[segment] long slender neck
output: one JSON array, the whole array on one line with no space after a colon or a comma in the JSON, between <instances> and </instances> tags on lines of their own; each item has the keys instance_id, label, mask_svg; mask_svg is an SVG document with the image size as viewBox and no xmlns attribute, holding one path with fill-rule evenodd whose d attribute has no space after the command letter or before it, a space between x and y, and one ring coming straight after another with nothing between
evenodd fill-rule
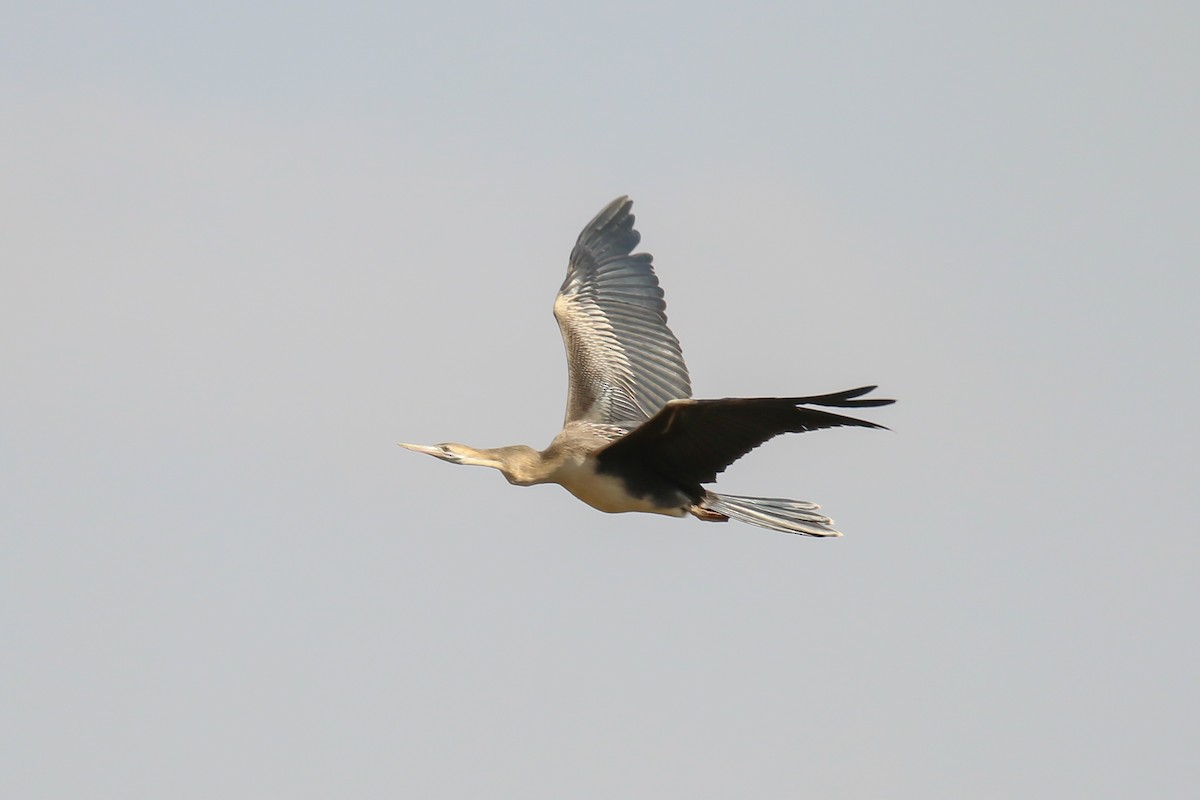
<instances>
[{"instance_id":1,"label":"long slender neck","mask_svg":"<svg viewBox=\"0 0 1200 800\"><path fill-rule=\"evenodd\" d=\"M472 464L492 467L501 471L510 483L524 486L547 482L556 465L553 459L549 459L542 453L524 444L490 449L472 449L471 456L463 461L464 464Z\"/></svg>"}]
</instances>

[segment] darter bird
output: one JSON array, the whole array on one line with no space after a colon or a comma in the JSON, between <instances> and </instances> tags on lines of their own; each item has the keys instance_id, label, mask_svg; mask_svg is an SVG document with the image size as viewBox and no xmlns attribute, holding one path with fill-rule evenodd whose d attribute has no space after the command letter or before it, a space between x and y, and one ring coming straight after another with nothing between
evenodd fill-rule
<instances>
[{"instance_id":1,"label":"darter bird","mask_svg":"<svg viewBox=\"0 0 1200 800\"><path fill-rule=\"evenodd\" d=\"M720 494L703 487L737 459L777 435L844 426L884 428L874 423L811 407L859 408L888 405L894 400L865 398L875 385L816 396L708 399L692 399L690 380L678 340L667 325L664 297L648 253L633 253L640 240L628 197L621 197L608 204L582 231L571 253L567 273L553 306L566 350L569 384L564 427L544 451L521 445L482 450L455 443L400 446L453 463L497 468L511 484L523 486L555 482L592 507L605 512L648 512L680 517L690 514L704 521L735 520L776 531L819 537L842 535L814 502Z\"/></svg>"}]
</instances>

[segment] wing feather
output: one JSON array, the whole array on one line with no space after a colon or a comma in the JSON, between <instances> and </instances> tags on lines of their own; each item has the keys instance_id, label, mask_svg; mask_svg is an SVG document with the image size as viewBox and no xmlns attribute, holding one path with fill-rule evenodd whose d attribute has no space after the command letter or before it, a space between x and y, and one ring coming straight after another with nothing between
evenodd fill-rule
<instances>
[{"instance_id":1,"label":"wing feather","mask_svg":"<svg viewBox=\"0 0 1200 800\"><path fill-rule=\"evenodd\" d=\"M892 403L890 399L857 399L875 387L863 388L819 396L784 398L733 398L714 400L678 400L670 403L642 425L597 452L597 460L601 469L619 473L630 468L647 469L672 479L682 486L710 483L731 463L776 435L844 426L883 428L876 423L804 406L810 404L849 408L881 406Z\"/></svg>"},{"instance_id":2,"label":"wing feather","mask_svg":"<svg viewBox=\"0 0 1200 800\"><path fill-rule=\"evenodd\" d=\"M605 207L582 231L571 254L567 274L553 307L567 351L569 387L565 422L584 421L608 424L639 423L650 418L670 400L691 397L690 380L678 341L667 325L664 296L648 253L631 253L640 241L631 211L632 201L622 196Z\"/></svg>"}]
</instances>

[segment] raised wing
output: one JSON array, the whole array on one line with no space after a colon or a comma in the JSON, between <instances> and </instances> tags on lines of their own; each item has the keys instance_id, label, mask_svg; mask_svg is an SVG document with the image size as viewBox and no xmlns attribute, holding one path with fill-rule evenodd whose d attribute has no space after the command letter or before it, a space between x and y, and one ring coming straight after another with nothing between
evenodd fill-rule
<instances>
[{"instance_id":1,"label":"raised wing","mask_svg":"<svg viewBox=\"0 0 1200 800\"><path fill-rule=\"evenodd\" d=\"M553 306L567 353L569 386L565 422L580 421L622 424L646 421L670 400L691 397L690 380L678 341L667 325L663 295L648 253L631 254L640 240L631 212L632 200L623 196L608 204L582 231L571 254L567 275Z\"/></svg>"},{"instance_id":2,"label":"raised wing","mask_svg":"<svg viewBox=\"0 0 1200 800\"><path fill-rule=\"evenodd\" d=\"M718 474L740 457L777 435L842 426L884 427L871 422L805 406L809 404L849 408L881 406L895 402L890 399L856 399L877 387L870 386L821 396L784 398L739 398L708 400L680 400L669 403L651 419L633 431L597 452L596 457L600 470L625 474L631 470L646 470L670 477L684 486L714 482Z\"/></svg>"}]
</instances>

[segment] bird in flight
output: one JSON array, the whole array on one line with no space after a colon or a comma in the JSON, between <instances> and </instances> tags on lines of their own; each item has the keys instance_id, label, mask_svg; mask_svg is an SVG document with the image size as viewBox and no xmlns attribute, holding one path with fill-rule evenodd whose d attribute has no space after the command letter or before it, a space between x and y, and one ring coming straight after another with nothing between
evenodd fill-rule
<instances>
[{"instance_id":1,"label":"bird in flight","mask_svg":"<svg viewBox=\"0 0 1200 800\"><path fill-rule=\"evenodd\" d=\"M884 406L895 401L863 397L877 387L869 386L816 396L707 399L693 399L689 375L678 340L667 325L664 297L648 253L633 253L640 240L628 196L610 202L582 231L571 253L567 273L553 306L567 354L569 387L564 427L544 451L521 445L482 450L455 443L400 446L453 463L496 468L513 485L556 483L587 504L603 512L645 512L712 521L735 520L776 531L819 537L842 535L814 502L719 494L704 487L737 459L777 435L844 426L880 428L884 426L814 407L855 408Z\"/></svg>"}]
</instances>

